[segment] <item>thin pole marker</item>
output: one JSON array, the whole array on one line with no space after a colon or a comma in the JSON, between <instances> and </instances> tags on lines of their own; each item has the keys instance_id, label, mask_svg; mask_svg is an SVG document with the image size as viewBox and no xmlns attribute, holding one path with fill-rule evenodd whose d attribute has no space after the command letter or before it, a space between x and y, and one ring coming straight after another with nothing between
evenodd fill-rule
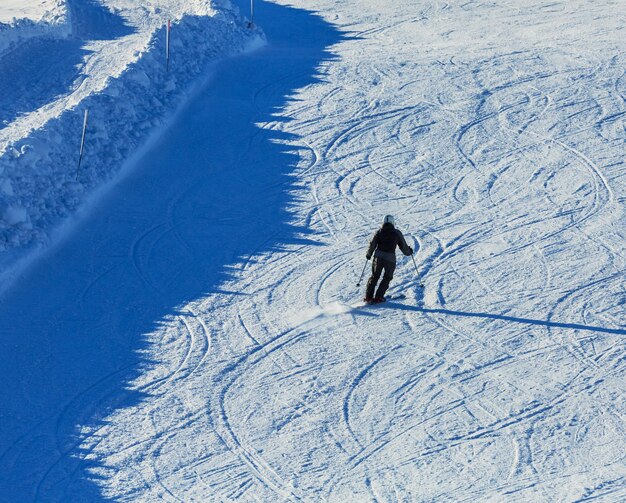
<instances>
[{"instance_id":1,"label":"thin pole marker","mask_svg":"<svg viewBox=\"0 0 626 503\"><path fill-rule=\"evenodd\" d=\"M166 71L169 71L170 53L170 39L171 25L171 21L172 20L168 19L166 33Z\"/></svg>"},{"instance_id":2,"label":"thin pole marker","mask_svg":"<svg viewBox=\"0 0 626 503\"><path fill-rule=\"evenodd\" d=\"M84 149L85 139L88 120L88 109L85 109L84 116L84 120L80 150L79 157L76 174L76 180L78 180L80 167L81 165Z\"/></svg>"}]
</instances>

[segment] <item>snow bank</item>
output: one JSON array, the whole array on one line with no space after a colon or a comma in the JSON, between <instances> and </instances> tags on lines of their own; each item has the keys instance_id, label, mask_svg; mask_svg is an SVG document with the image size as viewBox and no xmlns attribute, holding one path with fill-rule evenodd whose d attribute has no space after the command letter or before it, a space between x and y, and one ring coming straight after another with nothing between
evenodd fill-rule
<instances>
[{"instance_id":1,"label":"snow bank","mask_svg":"<svg viewBox=\"0 0 626 503\"><path fill-rule=\"evenodd\" d=\"M0 291L33 254L55 240L55 231L82 207L98 188L114 179L126 161L158 130L164 127L167 118L190 91L190 84L205 75L210 64L228 56L245 51L262 43L263 37L259 31L247 27L247 23L227 1L204 8L208 15L186 15L172 23L170 72L165 70L165 27L154 32L145 49L130 66L116 78L109 78L104 90L89 95L76 105L6 147L0 154ZM80 173L76 175L84 112L89 109L89 121Z\"/></svg>"},{"instance_id":2,"label":"snow bank","mask_svg":"<svg viewBox=\"0 0 626 503\"><path fill-rule=\"evenodd\" d=\"M14 17L8 22L0 22L0 55L10 50L17 44L29 38L38 37L61 38L69 36L71 32L71 27L69 11L65 0L45 0L39 4L41 15L34 15L26 10L23 6L15 11L4 5L5 13L19 13L20 17Z\"/></svg>"}]
</instances>

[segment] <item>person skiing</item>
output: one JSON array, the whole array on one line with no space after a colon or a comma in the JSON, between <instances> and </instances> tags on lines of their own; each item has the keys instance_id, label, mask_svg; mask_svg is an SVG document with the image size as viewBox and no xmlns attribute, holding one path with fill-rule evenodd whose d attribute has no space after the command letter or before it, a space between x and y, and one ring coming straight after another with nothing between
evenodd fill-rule
<instances>
[{"instance_id":1,"label":"person skiing","mask_svg":"<svg viewBox=\"0 0 626 503\"><path fill-rule=\"evenodd\" d=\"M395 228L395 223L393 215L386 215L382 226L374 235L369 245L366 255L367 260L374 256L372 264L372 273L367 283L366 291L364 301L369 304L374 303L378 303L386 301L384 295L388 288L396 266L396 257L395 250L397 245L405 256L409 256L414 253L413 249L407 244L401 231ZM379 285L374 296L374 292L379 279L384 270L383 278Z\"/></svg>"}]
</instances>

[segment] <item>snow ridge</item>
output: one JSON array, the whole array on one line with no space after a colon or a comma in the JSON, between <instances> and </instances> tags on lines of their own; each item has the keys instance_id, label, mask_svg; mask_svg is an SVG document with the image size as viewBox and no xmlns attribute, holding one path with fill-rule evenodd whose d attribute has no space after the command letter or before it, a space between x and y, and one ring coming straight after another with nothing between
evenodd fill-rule
<instances>
[{"instance_id":1,"label":"snow ridge","mask_svg":"<svg viewBox=\"0 0 626 503\"><path fill-rule=\"evenodd\" d=\"M227 1L205 6L193 4L187 7L188 12L172 23L171 53L172 63L168 73L165 68L165 31L164 22L153 34L131 63L116 76L106 74L112 69L105 64L88 77L78 78L74 91L60 102L36 111L22 119L27 122L37 120L41 123L22 137L6 142L0 154L0 278L3 290L37 254L59 238L72 223L68 218L76 214L101 186L114 179L124 165L150 137L167 125L167 118L192 90L190 85L205 74L210 64L262 44L263 36L259 30L249 28L246 22ZM79 174L77 168L84 110L90 110L84 153ZM63 107L58 116L52 108ZM137 40L128 42L134 44L136 52ZM136 33L125 38L136 38ZM32 127L27 124L20 129Z\"/></svg>"}]
</instances>

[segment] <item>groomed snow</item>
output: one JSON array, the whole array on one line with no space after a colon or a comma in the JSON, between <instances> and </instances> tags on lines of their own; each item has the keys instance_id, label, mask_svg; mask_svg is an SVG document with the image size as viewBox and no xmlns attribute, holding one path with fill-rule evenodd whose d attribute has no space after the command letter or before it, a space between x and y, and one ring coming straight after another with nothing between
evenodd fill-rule
<instances>
[{"instance_id":1,"label":"groomed snow","mask_svg":"<svg viewBox=\"0 0 626 503\"><path fill-rule=\"evenodd\" d=\"M626 500L626 251L626 215L624 17L619 2L524 0L514 2L327 0L296 0L258 1L255 20L267 35L267 47L223 62L118 183L101 198L58 246L32 266L2 298L0 309L0 397L0 496L9 501L470 501L557 502ZM406 293L406 299L368 308L360 303L363 289L356 287L369 237L389 212L412 244L425 288L421 291L413 262L400 257L390 293ZM8 220L24 218L16 207Z\"/></svg>"}]
</instances>

